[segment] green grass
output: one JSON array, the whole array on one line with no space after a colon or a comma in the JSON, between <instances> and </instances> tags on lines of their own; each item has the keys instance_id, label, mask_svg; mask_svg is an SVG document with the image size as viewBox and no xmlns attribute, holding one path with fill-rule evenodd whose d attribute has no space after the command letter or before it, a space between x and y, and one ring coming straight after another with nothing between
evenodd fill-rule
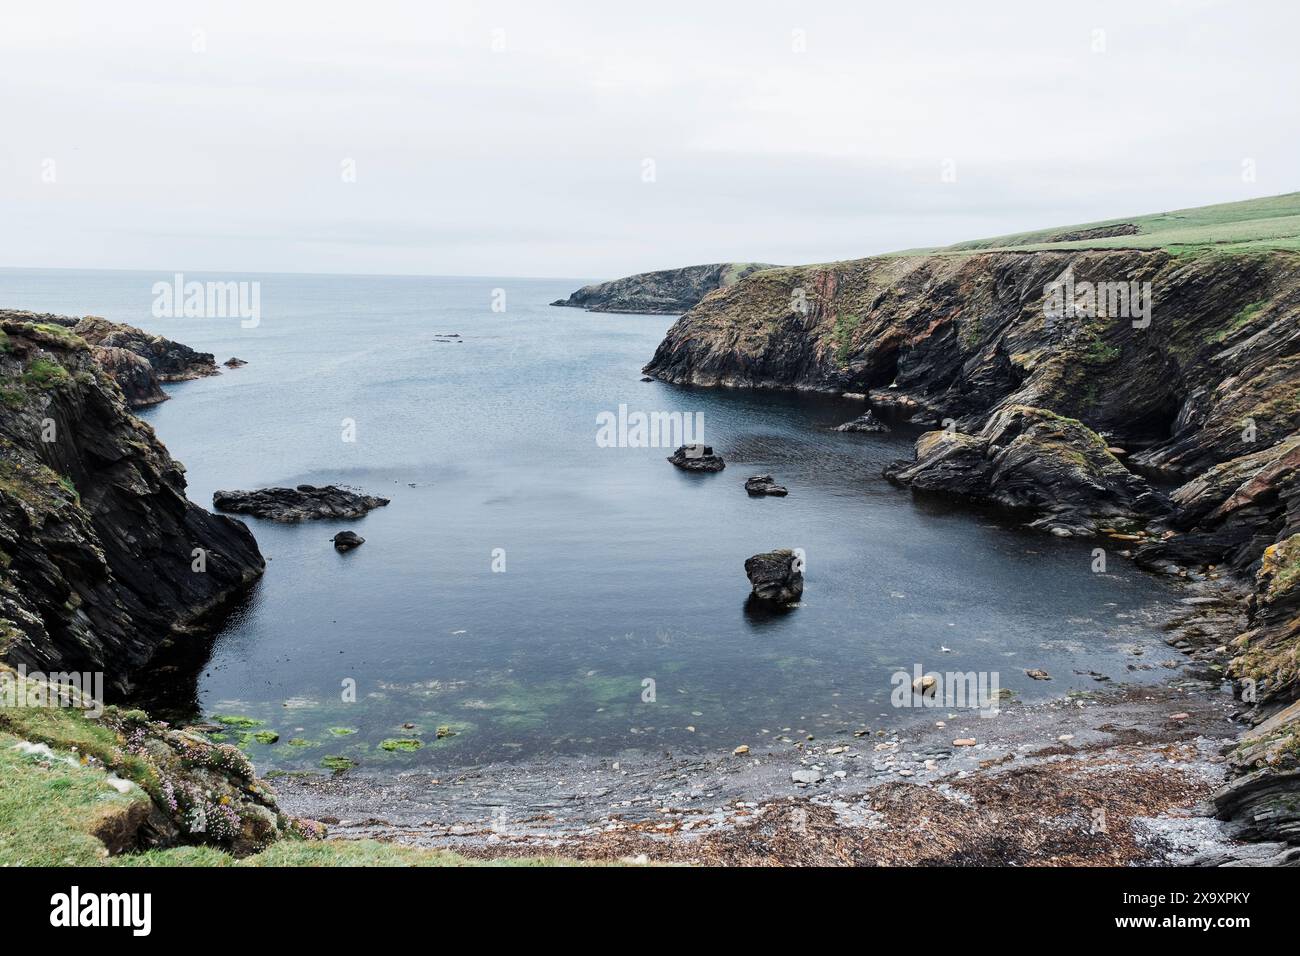
<instances>
[{"instance_id":1,"label":"green grass","mask_svg":"<svg viewBox=\"0 0 1300 956\"><path fill-rule=\"evenodd\" d=\"M1210 336L1209 341L1216 344L1223 341L1232 334L1250 324L1267 303L1263 300L1247 305L1230 320L1227 326Z\"/></svg>"},{"instance_id":2,"label":"green grass","mask_svg":"<svg viewBox=\"0 0 1300 956\"><path fill-rule=\"evenodd\" d=\"M13 749L19 738L0 732L0 866L80 866L103 865L108 855L104 844L92 834L96 827L114 814L124 812L133 802L149 800L142 790L124 796L107 785L105 771L53 761L40 761Z\"/></svg>"},{"instance_id":3,"label":"green grass","mask_svg":"<svg viewBox=\"0 0 1300 956\"><path fill-rule=\"evenodd\" d=\"M1196 253L1213 249L1236 252L1273 249L1300 250L1300 192L1132 217L1126 217L1070 226L1062 226L957 243L949 246L918 251L934 253L954 253L1001 250L1136 249L1162 249L1183 253ZM1138 228L1137 234L1102 238L1052 241L1058 235L1130 223Z\"/></svg>"},{"instance_id":4,"label":"green grass","mask_svg":"<svg viewBox=\"0 0 1300 956\"><path fill-rule=\"evenodd\" d=\"M859 316L851 314L841 314L836 317L831 339L834 346L837 364L844 365L852 348L852 338L854 333L860 325L862 320Z\"/></svg>"},{"instance_id":5,"label":"green grass","mask_svg":"<svg viewBox=\"0 0 1300 956\"><path fill-rule=\"evenodd\" d=\"M23 384L32 388L46 389L64 384L71 380L71 376L63 366L56 362L46 359L35 359L28 367L22 377Z\"/></svg>"},{"instance_id":6,"label":"green grass","mask_svg":"<svg viewBox=\"0 0 1300 956\"><path fill-rule=\"evenodd\" d=\"M542 857L497 862L472 860L448 851L431 850L374 841L306 840L290 835L252 856L238 859L216 847L183 846L110 856L104 843L94 834L145 810L152 774L146 762L126 752L114 729L74 708L0 707L0 866L478 866L482 865L547 866L575 865L574 861ZM124 795L108 784L108 763L117 775L141 785ZM56 754L52 757L25 754L15 746L24 741L48 745Z\"/></svg>"},{"instance_id":7,"label":"green grass","mask_svg":"<svg viewBox=\"0 0 1300 956\"><path fill-rule=\"evenodd\" d=\"M549 856L497 861L472 860L455 853L366 840L357 841L284 839L259 853L240 860L214 847L186 846L109 856L105 846L92 831L149 797L139 789L123 796L107 784L105 770L25 755L14 748L20 738L0 732L0 866L117 866L294 867L378 866L429 867L502 865L539 867L576 865L574 861Z\"/></svg>"}]
</instances>

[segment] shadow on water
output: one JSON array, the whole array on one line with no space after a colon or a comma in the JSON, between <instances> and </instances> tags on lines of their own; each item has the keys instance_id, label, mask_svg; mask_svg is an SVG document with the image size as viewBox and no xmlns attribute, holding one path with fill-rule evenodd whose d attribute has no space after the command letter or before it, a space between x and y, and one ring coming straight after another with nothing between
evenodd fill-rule
<instances>
[{"instance_id":1,"label":"shadow on water","mask_svg":"<svg viewBox=\"0 0 1300 956\"><path fill-rule=\"evenodd\" d=\"M201 716L199 688L204 669L211 659L214 646L228 627L234 626L254 612L263 588L264 578L258 578L232 600L200 622L198 633L175 635L166 640L158 649L150 663L137 677L134 691L120 702L127 705L142 708L155 718L177 724L193 722Z\"/></svg>"},{"instance_id":2,"label":"shadow on water","mask_svg":"<svg viewBox=\"0 0 1300 956\"><path fill-rule=\"evenodd\" d=\"M786 618L797 609L797 605L777 605L760 599L751 594L743 604L743 613L745 620L753 629L758 630L778 622Z\"/></svg>"}]
</instances>

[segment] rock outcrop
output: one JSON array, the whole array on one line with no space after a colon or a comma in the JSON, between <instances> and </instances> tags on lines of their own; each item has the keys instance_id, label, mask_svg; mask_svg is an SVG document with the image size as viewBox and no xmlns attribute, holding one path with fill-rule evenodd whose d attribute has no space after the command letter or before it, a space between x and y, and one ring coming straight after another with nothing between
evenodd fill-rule
<instances>
[{"instance_id":1,"label":"rock outcrop","mask_svg":"<svg viewBox=\"0 0 1300 956\"><path fill-rule=\"evenodd\" d=\"M365 543L365 539L354 532L350 531L343 531L333 536L332 541L334 547L338 552L343 553L354 549Z\"/></svg>"},{"instance_id":2,"label":"rock outcrop","mask_svg":"<svg viewBox=\"0 0 1300 956\"><path fill-rule=\"evenodd\" d=\"M102 671L110 693L128 693L138 673L165 643L197 639L229 604L263 571L264 563L251 533L241 522L209 513L186 498L183 469L157 440L151 428L130 414L121 389L96 357L96 349L63 325L10 318L0 318L0 546L0 660L45 672L65 670Z\"/></svg>"},{"instance_id":3,"label":"rock outcrop","mask_svg":"<svg viewBox=\"0 0 1300 956\"><path fill-rule=\"evenodd\" d=\"M92 347L94 357L117 383L129 407L139 408L157 404L169 398L160 383L190 380L220 373L211 354L198 352L186 346L127 325L92 316L82 318L0 309L0 320L10 320L44 327L54 335L58 328L66 329Z\"/></svg>"},{"instance_id":4,"label":"rock outcrop","mask_svg":"<svg viewBox=\"0 0 1300 956\"><path fill-rule=\"evenodd\" d=\"M79 320L73 327L73 331L92 345L105 348L123 348L148 360L161 382L180 382L220 374L212 353L203 353L158 335L154 335L134 327L92 316L88 316Z\"/></svg>"},{"instance_id":5,"label":"rock outcrop","mask_svg":"<svg viewBox=\"0 0 1300 956\"><path fill-rule=\"evenodd\" d=\"M309 520L355 518L363 516L376 508L389 505L390 499L367 495L333 485L315 486L304 484L291 488L277 487L248 491L217 491L213 497L213 506L219 511L244 514L286 523L294 523Z\"/></svg>"},{"instance_id":6,"label":"rock outcrop","mask_svg":"<svg viewBox=\"0 0 1300 956\"><path fill-rule=\"evenodd\" d=\"M745 561L744 567L751 584L751 598L767 604L778 605L788 605L799 601L803 592L802 562L792 549L778 549L754 555Z\"/></svg>"},{"instance_id":7,"label":"rock outcrop","mask_svg":"<svg viewBox=\"0 0 1300 956\"><path fill-rule=\"evenodd\" d=\"M711 446L696 443L681 446L676 449L673 455L666 458L670 463L684 470L696 472L719 472L725 468L725 462L721 455L715 454Z\"/></svg>"},{"instance_id":8,"label":"rock outcrop","mask_svg":"<svg viewBox=\"0 0 1300 956\"><path fill-rule=\"evenodd\" d=\"M851 421L838 425L834 430L838 432L881 433L886 433L890 431L889 427L877 418L873 411L869 410Z\"/></svg>"},{"instance_id":9,"label":"rock outcrop","mask_svg":"<svg viewBox=\"0 0 1300 956\"><path fill-rule=\"evenodd\" d=\"M692 308L714 290L731 286L741 278L771 266L759 263L718 263L650 272L586 286L571 294L568 299L558 300L551 305L575 307L597 312L651 314L681 314Z\"/></svg>"},{"instance_id":10,"label":"rock outcrop","mask_svg":"<svg viewBox=\"0 0 1300 956\"><path fill-rule=\"evenodd\" d=\"M773 496L782 497L788 495L788 490L785 486L777 484L771 474L753 476L747 479L744 486L747 493L751 496L757 497L764 496Z\"/></svg>"},{"instance_id":11,"label":"rock outcrop","mask_svg":"<svg viewBox=\"0 0 1300 956\"><path fill-rule=\"evenodd\" d=\"M1105 441L1081 423L1038 408L1010 405L996 411L976 436L940 430L925 433L916 443L916 460L897 462L885 469L886 478L917 490L956 494L1031 514L1030 527L1043 528L1061 536L1094 535L1102 529L1128 525L1169 511L1168 505L1145 479L1127 470L1109 451Z\"/></svg>"}]
</instances>

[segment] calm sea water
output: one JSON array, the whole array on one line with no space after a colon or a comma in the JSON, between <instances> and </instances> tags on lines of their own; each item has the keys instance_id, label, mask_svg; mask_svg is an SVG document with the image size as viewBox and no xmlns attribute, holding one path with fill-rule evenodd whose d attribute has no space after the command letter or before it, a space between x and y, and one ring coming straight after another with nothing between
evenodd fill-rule
<instances>
[{"instance_id":1,"label":"calm sea water","mask_svg":"<svg viewBox=\"0 0 1300 956\"><path fill-rule=\"evenodd\" d=\"M280 734L277 744L245 743L262 768L313 767L332 754L371 768L433 767L561 753L613 754L628 748L718 751L786 735L824 734L940 716L890 707L891 673L903 670L996 671L1002 686L1025 698L1098 686L1081 671L1097 670L1119 680L1155 680L1163 669L1128 670L1125 664L1167 658L1149 615L1172 598L1165 585L1112 555L1108 574L1092 574L1091 545L1027 533L1005 520L915 499L879 477L886 461L910 454L914 429L881 436L838 434L828 429L862 411L861 403L834 398L681 388L638 380L671 318L592 314L547 306L585 280L268 275L232 277L260 280L263 316L254 330L233 319L154 319L151 285L170 274L0 270L0 305L126 321L248 366L170 388L172 400L142 414L188 471L190 496L207 507L216 489L339 482L392 498L392 504L356 521L288 526L248 519L269 563L265 576L221 632L198 676L197 695L204 714L247 717ZM720 475L686 475L664 461L671 448L598 448L596 416L624 403L632 410L703 412L705 437L729 462ZM770 616L746 612L745 557L781 545L805 549L806 599L789 614ZM749 499L742 480L769 471L791 489L786 499ZM367 538L360 550L339 556L328 539L345 527ZM385 739L419 739L419 752L385 751ZM1029 680L1022 671L1041 666L1056 676L1050 684ZM491 310L496 289L505 289L505 312ZM344 441L345 420L355 422L355 442Z\"/></svg>"}]
</instances>

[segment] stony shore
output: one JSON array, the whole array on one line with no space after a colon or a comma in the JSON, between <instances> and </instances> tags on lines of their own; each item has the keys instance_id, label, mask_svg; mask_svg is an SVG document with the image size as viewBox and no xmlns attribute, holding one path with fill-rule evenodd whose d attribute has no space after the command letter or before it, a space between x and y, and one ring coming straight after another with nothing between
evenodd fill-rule
<instances>
[{"instance_id":1,"label":"stony shore","mask_svg":"<svg viewBox=\"0 0 1300 956\"><path fill-rule=\"evenodd\" d=\"M575 758L471 767L437 775L412 772L384 780L360 774L279 776L273 781L284 809L327 822L334 837L378 839L490 858L545 853L581 859L736 865L1116 865L1271 859L1285 848L1240 842L1231 824L1214 819L1212 799L1229 774L1224 753L1243 728L1230 695L1213 682L1182 676L1158 687L1131 687L1028 706L1011 702L996 719L936 710L933 720L775 749L755 748L743 755L674 755L628 752L601 759ZM793 773L817 782L796 783Z\"/></svg>"}]
</instances>

